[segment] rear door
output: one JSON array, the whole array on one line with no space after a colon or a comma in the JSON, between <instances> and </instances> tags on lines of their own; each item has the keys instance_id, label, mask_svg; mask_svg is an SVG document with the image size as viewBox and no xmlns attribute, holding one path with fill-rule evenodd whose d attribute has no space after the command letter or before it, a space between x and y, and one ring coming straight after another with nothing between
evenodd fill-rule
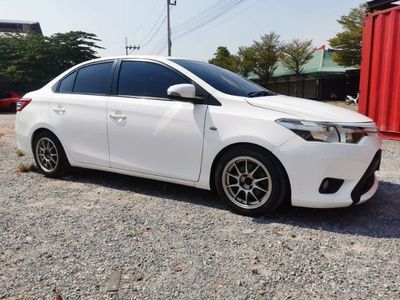
<instances>
[{"instance_id":1,"label":"rear door","mask_svg":"<svg viewBox=\"0 0 400 300\"><path fill-rule=\"evenodd\" d=\"M111 90L111 84L114 61L106 61L86 65L65 77L59 84L58 89L53 98L50 112L52 125L55 129L66 150L74 160L83 163L109 167L109 156L107 136L106 111L107 100Z\"/></svg>"},{"instance_id":2,"label":"rear door","mask_svg":"<svg viewBox=\"0 0 400 300\"><path fill-rule=\"evenodd\" d=\"M112 168L122 169L137 172L192 181L198 180L200 171L203 143L204 122L207 109L207 105L199 104L194 104L188 101L175 101L167 98L167 89L174 84L191 83L189 79L172 69L159 63L150 61L127 60L122 62L119 72L119 79L116 89L116 95L111 96L108 105L108 113L107 117L110 149L110 162Z\"/></svg>"}]
</instances>

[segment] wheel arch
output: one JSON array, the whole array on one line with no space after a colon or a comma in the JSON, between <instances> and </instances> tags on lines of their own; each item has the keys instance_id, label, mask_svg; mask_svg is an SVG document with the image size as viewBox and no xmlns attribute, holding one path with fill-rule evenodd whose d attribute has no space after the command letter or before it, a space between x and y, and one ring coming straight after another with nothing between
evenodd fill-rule
<instances>
[{"instance_id":1,"label":"wheel arch","mask_svg":"<svg viewBox=\"0 0 400 300\"><path fill-rule=\"evenodd\" d=\"M279 159L279 158L275 156L272 152L265 148L259 145L252 143L244 142L241 142L237 143L231 144L225 147L221 150L218 153L215 157L212 163L209 181L210 188L215 191L215 174L216 168L220 159L224 156L223 155L232 149L240 147L245 147L255 149L264 153L267 153L275 158L282 168L285 174L286 180L289 186L289 191L288 200L291 201L291 186L288 174L285 167Z\"/></svg>"},{"instance_id":2,"label":"wheel arch","mask_svg":"<svg viewBox=\"0 0 400 300\"><path fill-rule=\"evenodd\" d=\"M31 136L31 146L33 155L40 172L44 174L45 176L53 178L57 178L65 174L70 170L71 166L70 161L62 143L55 133L52 130L45 127L41 127L34 130ZM36 147L36 141L42 137L47 137L52 140L53 144L57 151L58 157L58 162L55 162L55 166L52 169L48 170L43 169L43 166L40 166L39 159L37 156L35 149Z\"/></svg>"},{"instance_id":3,"label":"wheel arch","mask_svg":"<svg viewBox=\"0 0 400 300\"><path fill-rule=\"evenodd\" d=\"M34 143L38 135L45 132L49 133L55 137L61 145L64 151L65 152L66 152L64 146L61 141L58 137L53 131L49 129L44 127L40 127L40 128L35 129L31 136L31 141L30 141L32 152L33 154L34 152ZM68 154L67 157L68 159Z\"/></svg>"},{"instance_id":4,"label":"wheel arch","mask_svg":"<svg viewBox=\"0 0 400 300\"><path fill-rule=\"evenodd\" d=\"M43 132L47 132L51 134L52 134L57 137L54 133L55 132L53 132L47 128L41 127L36 129L35 129L31 136L31 145L33 148L33 144L38 135ZM58 137L57 139L59 140Z\"/></svg>"}]
</instances>

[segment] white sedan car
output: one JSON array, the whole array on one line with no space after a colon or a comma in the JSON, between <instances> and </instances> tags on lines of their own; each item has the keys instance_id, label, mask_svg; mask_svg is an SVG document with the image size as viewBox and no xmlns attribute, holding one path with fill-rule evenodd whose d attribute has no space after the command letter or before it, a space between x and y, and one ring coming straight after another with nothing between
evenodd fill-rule
<instances>
[{"instance_id":1,"label":"white sedan car","mask_svg":"<svg viewBox=\"0 0 400 300\"><path fill-rule=\"evenodd\" d=\"M371 119L350 110L313 101L277 95L231 72L203 62L185 59L142 56L126 56L94 60L80 64L63 73L39 90L27 94L18 102L16 126L18 148L33 155L40 171L48 177L59 177L69 170L71 166L101 170L181 184L204 189L213 189L237 212L254 216L272 212L286 200L295 206L318 208L346 207L364 202L373 196L379 186L374 173L380 166L381 144L376 127Z\"/></svg>"}]
</instances>

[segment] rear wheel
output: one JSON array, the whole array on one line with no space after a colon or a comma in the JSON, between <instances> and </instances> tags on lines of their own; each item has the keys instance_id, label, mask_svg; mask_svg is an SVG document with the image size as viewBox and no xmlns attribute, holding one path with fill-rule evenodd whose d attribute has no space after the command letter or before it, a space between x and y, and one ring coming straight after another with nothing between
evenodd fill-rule
<instances>
[{"instance_id":1,"label":"rear wheel","mask_svg":"<svg viewBox=\"0 0 400 300\"><path fill-rule=\"evenodd\" d=\"M285 171L279 162L273 155L266 151L261 151L255 148L242 146L230 150L222 156L217 166L215 176L215 186L220 197L226 201L232 209L244 215L255 216L265 215L274 211L281 205L289 194L289 185Z\"/></svg>"},{"instance_id":2,"label":"rear wheel","mask_svg":"<svg viewBox=\"0 0 400 300\"><path fill-rule=\"evenodd\" d=\"M38 134L35 139L33 145L34 158L37 165L40 171L45 175L49 177L56 178L61 176L65 174L70 168L68 161L63 148L61 144L54 134L47 132L43 132Z\"/></svg>"}]
</instances>

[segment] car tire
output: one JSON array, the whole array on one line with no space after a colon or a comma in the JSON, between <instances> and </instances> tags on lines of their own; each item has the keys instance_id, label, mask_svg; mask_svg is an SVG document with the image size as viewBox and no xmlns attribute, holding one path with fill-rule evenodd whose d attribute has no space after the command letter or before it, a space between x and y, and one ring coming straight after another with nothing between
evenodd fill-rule
<instances>
[{"instance_id":1,"label":"car tire","mask_svg":"<svg viewBox=\"0 0 400 300\"><path fill-rule=\"evenodd\" d=\"M290 184L285 170L277 158L267 151L256 147L242 146L238 146L227 151L218 161L215 171L214 182L216 190L221 199L225 200L232 210L241 214L255 217L270 214L278 209L290 195Z\"/></svg>"},{"instance_id":2,"label":"car tire","mask_svg":"<svg viewBox=\"0 0 400 300\"><path fill-rule=\"evenodd\" d=\"M63 176L69 171L71 167L69 163L64 150L60 142L56 136L50 132L45 131L40 133L35 137L32 148L36 165L37 165L39 171L47 177L53 178L57 178Z\"/></svg>"}]
</instances>

